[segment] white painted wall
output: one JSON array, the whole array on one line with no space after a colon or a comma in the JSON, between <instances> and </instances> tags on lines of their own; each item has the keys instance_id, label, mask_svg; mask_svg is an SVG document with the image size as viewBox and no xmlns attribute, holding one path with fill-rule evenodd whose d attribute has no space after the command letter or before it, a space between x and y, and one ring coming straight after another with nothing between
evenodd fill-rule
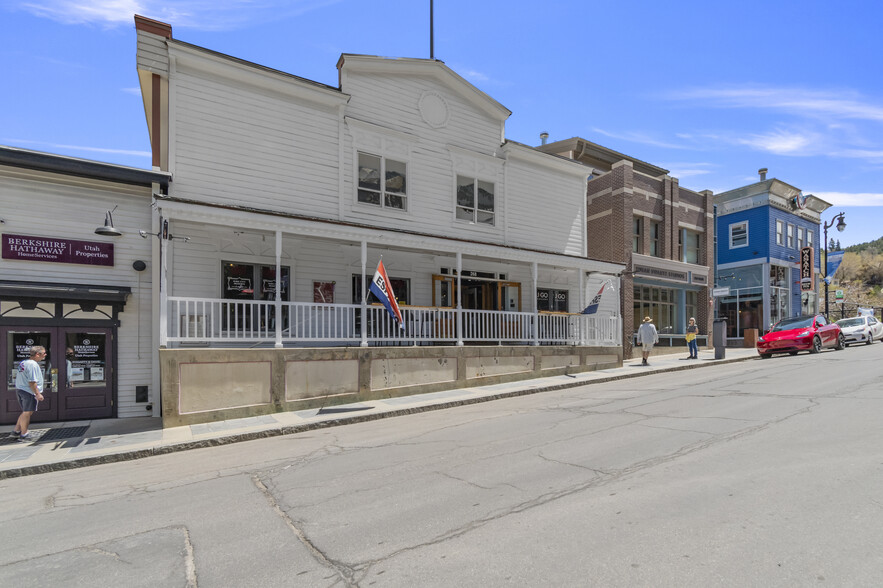
<instances>
[{"instance_id":1,"label":"white painted wall","mask_svg":"<svg viewBox=\"0 0 883 588\"><path fill-rule=\"evenodd\" d=\"M150 189L146 188L92 181L70 176L43 173L14 168L0 167L0 200L3 204L0 214L5 221L0 227L3 233L114 243L114 267L0 259L0 276L8 280L122 286L131 288L132 292L120 317L117 365L118 369L118 413L119 417L136 416L149 416L144 404L135 404L135 385L149 386L152 402L158 403L159 395L152 385L152 355L154 346L151 335L153 323L151 309L152 284L151 275L151 242L138 236L138 229L151 229ZM122 237L102 237L94 233L95 228L104 224L105 212L119 206L113 214L114 226L124 233ZM136 259L148 263L148 270L137 272L131 266ZM90 313L78 312L75 318L106 318Z\"/></svg>"}]
</instances>

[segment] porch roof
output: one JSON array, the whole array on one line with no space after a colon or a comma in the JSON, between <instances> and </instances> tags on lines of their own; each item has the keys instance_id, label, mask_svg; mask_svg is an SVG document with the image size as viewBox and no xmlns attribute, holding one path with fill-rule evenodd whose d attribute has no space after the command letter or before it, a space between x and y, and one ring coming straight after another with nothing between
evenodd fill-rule
<instances>
[{"instance_id":1,"label":"porch roof","mask_svg":"<svg viewBox=\"0 0 883 588\"><path fill-rule=\"evenodd\" d=\"M350 222L331 220L255 208L198 202L164 195L154 195L165 217L171 220L182 220L237 227L269 232L281 231L285 233L356 242L366 241L372 244L421 251L431 250L451 254L460 253L466 255L526 263L530 263L616 275L626 270L623 265L578 256L473 240L467 240L402 229L382 228Z\"/></svg>"}]
</instances>

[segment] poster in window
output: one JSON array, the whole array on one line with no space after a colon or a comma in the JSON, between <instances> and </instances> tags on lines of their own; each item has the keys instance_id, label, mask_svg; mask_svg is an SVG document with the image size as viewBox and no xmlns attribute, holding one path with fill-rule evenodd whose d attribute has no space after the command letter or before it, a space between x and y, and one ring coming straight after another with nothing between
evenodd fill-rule
<instances>
[{"instance_id":1,"label":"poster in window","mask_svg":"<svg viewBox=\"0 0 883 588\"><path fill-rule=\"evenodd\" d=\"M334 294L335 282L313 282L313 293L314 303L333 304L334 302Z\"/></svg>"}]
</instances>

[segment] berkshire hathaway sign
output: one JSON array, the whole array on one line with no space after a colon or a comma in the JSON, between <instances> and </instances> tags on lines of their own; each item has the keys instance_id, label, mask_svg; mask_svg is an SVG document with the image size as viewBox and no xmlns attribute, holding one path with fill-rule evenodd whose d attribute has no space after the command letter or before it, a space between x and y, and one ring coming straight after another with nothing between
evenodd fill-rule
<instances>
[{"instance_id":1,"label":"berkshire hathaway sign","mask_svg":"<svg viewBox=\"0 0 883 588\"><path fill-rule=\"evenodd\" d=\"M114 252L112 243L95 242L42 237L2 234L2 259L19 260L109 266L114 266Z\"/></svg>"}]
</instances>

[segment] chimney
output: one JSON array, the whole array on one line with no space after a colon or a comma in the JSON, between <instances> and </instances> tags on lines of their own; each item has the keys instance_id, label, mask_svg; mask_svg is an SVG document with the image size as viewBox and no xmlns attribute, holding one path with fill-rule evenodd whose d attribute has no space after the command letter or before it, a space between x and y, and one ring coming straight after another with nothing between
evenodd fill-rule
<instances>
[{"instance_id":1,"label":"chimney","mask_svg":"<svg viewBox=\"0 0 883 588\"><path fill-rule=\"evenodd\" d=\"M767 168L762 168L758 170L758 172L760 177L760 181L765 181L768 170Z\"/></svg>"},{"instance_id":2,"label":"chimney","mask_svg":"<svg viewBox=\"0 0 883 588\"><path fill-rule=\"evenodd\" d=\"M541 143L541 145L546 145L547 140L549 136L549 133L544 131L540 133Z\"/></svg>"}]
</instances>

